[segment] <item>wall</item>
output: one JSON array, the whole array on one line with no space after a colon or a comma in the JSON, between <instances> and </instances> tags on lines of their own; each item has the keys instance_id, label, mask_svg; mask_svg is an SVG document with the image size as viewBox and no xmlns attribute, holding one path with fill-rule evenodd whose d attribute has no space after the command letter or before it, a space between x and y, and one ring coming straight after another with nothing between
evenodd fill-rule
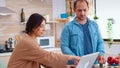
<instances>
[{"instance_id":1,"label":"wall","mask_svg":"<svg viewBox=\"0 0 120 68\"><path fill-rule=\"evenodd\" d=\"M119 20L120 16L120 13L119 15L120 10L118 6L120 6L119 2L120 4L120 1L118 0L96 0L96 6L97 10L95 11L97 11L97 15L99 18L98 23L100 27L103 38L107 38L107 32L106 27L107 29L106 25L107 27L107 19L109 18L113 18L115 22L114 21L113 27L113 31L114 39L120 39L120 29L119 31L120 27L120 18Z\"/></svg>"},{"instance_id":2,"label":"wall","mask_svg":"<svg viewBox=\"0 0 120 68\"><path fill-rule=\"evenodd\" d=\"M26 20L27 22L28 17L33 13L39 13L43 15L46 14L50 14L50 19L52 19L52 0L43 0L43 2L40 1L42 0L19 0L21 1L17 0L6 0L6 7L7 7L13 10L14 12L15 10L15 13L11 15L7 16L0 16L0 44L4 44L5 41L9 39L8 38L11 36L15 36L13 35L20 33L20 31L24 30L25 25L21 25L20 22L20 16L21 8L25 8L24 9Z\"/></svg>"},{"instance_id":3,"label":"wall","mask_svg":"<svg viewBox=\"0 0 120 68\"><path fill-rule=\"evenodd\" d=\"M58 18L60 18L60 14L63 13L67 12L66 11L66 2L65 1L67 0L53 0L52 4L53 2L53 19Z\"/></svg>"}]
</instances>

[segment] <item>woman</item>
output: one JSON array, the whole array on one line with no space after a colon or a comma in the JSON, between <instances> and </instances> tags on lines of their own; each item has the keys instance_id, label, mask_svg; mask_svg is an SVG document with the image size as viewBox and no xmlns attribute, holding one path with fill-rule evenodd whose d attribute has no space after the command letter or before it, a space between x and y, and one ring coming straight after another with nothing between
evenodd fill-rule
<instances>
[{"instance_id":1,"label":"woman","mask_svg":"<svg viewBox=\"0 0 120 68\"><path fill-rule=\"evenodd\" d=\"M67 65L67 63L69 60L73 60L73 58L76 62L79 61L79 57L74 56L70 56L56 53L50 52L48 52L39 47L39 45L36 41L36 37L38 37L42 35L45 30L45 23L46 21L44 17L37 13L33 13L35 14L32 14L28 20L27 24L26 25L25 34L21 36L23 37L18 41L16 46L11 56L8 64L8 68L39 68L40 65L42 65L46 67L53 68L70 68L74 66L71 66Z\"/></svg>"}]
</instances>

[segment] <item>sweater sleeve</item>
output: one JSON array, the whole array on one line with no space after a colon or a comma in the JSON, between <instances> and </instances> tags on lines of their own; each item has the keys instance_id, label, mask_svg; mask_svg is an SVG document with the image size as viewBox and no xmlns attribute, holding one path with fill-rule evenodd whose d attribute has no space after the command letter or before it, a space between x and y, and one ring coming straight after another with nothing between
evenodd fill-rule
<instances>
[{"instance_id":1,"label":"sweater sleeve","mask_svg":"<svg viewBox=\"0 0 120 68\"><path fill-rule=\"evenodd\" d=\"M25 40L21 40L23 41L20 41L16 48L16 57L18 54L19 58L20 59L30 61L34 61L44 65L49 66L55 68L66 68L66 65L68 60L66 55L55 53L46 51L39 47L39 45L34 41L26 40L28 41Z\"/></svg>"}]
</instances>

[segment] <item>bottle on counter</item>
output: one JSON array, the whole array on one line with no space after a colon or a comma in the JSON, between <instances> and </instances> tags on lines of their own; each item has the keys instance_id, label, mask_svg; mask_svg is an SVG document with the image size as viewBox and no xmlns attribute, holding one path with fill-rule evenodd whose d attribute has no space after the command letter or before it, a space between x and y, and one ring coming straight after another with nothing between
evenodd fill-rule
<instances>
[{"instance_id":1,"label":"bottle on counter","mask_svg":"<svg viewBox=\"0 0 120 68\"><path fill-rule=\"evenodd\" d=\"M8 41L5 41L5 49L7 52L8 48Z\"/></svg>"},{"instance_id":2,"label":"bottle on counter","mask_svg":"<svg viewBox=\"0 0 120 68\"><path fill-rule=\"evenodd\" d=\"M25 22L25 14L23 8L21 10L21 16L20 14L21 18L21 22Z\"/></svg>"},{"instance_id":3,"label":"bottle on counter","mask_svg":"<svg viewBox=\"0 0 120 68\"><path fill-rule=\"evenodd\" d=\"M9 38L8 41L10 46L10 50L12 47L13 41L12 43L12 38Z\"/></svg>"}]
</instances>

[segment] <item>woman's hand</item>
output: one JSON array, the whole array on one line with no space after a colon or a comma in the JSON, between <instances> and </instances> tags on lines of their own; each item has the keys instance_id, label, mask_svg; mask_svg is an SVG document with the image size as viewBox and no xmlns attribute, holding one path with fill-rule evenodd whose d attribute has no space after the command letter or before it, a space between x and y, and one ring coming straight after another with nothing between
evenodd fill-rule
<instances>
[{"instance_id":1,"label":"woman's hand","mask_svg":"<svg viewBox=\"0 0 120 68\"><path fill-rule=\"evenodd\" d=\"M80 57L76 56L70 56L69 55L68 60L74 60L74 64L77 65L80 60Z\"/></svg>"}]
</instances>

